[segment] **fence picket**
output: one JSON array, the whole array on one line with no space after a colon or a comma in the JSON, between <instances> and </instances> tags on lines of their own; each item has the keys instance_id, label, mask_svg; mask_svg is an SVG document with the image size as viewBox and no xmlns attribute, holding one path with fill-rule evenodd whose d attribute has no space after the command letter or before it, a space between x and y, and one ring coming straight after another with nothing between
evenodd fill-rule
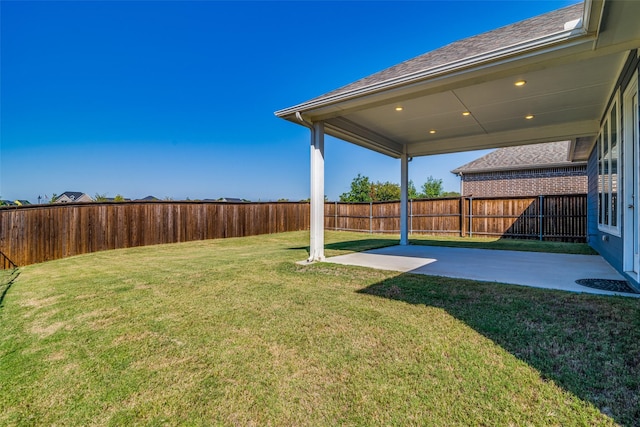
<instances>
[{"instance_id":1,"label":"fence picket","mask_svg":"<svg viewBox=\"0 0 640 427\"><path fill-rule=\"evenodd\" d=\"M0 267L5 268L14 263L20 266L86 253L119 248L215 238L236 237L287 231L308 230L310 225L309 203L246 203L238 204L215 202L125 202L31 206L0 208ZM587 229L587 200L585 194L555 196L503 198L455 198L411 200L410 222L412 234L466 236L489 236L574 242L586 242ZM348 203L332 202L325 204L325 229L330 230L343 230L379 233L399 233L400 221L400 202Z\"/></svg>"}]
</instances>

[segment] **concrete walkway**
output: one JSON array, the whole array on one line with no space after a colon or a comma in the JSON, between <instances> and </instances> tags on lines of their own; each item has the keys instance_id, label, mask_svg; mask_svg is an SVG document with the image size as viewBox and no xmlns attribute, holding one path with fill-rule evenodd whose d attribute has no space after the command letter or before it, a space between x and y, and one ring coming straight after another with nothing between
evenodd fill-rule
<instances>
[{"instance_id":1,"label":"concrete walkway","mask_svg":"<svg viewBox=\"0 0 640 427\"><path fill-rule=\"evenodd\" d=\"M394 246L328 258L326 262L339 264L360 266L393 271L513 284L542 288L606 295L640 296L636 294L622 293L600 290L582 286L574 282L579 279L601 279L624 280L602 257L595 255L579 255L476 249L408 245L410 246Z\"/></svg>"}]
</instances>

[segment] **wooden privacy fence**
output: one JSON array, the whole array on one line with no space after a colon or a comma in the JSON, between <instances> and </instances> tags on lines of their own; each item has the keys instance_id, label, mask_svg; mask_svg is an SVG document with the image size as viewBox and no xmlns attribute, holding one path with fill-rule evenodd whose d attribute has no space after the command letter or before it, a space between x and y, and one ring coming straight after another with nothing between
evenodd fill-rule
<instances>
[{"instance_id":1,"label":"wooden privacy fence","mask_svg":"<svg viewBox=\"0 0 640 427\"><path fill-rule=\"evenodd\" d=\"M239 204L194 202L127 202L122 203L98 203L53 205L0 209L0 266L7 269L11 264L21 266L81 254L111 249L219 238L236 237L309 229L309 203L243 203Z\"/></svg>"},{"instance_id":2,"label":"wooden privacy fence","mask_svg":"<svg viewBox=\"0 0 640 427\"><path fill-rule=\"evenodd\" d=\"M238 204L214 202L125 202L121 203L90 203L0 208L0 268L11 268L81 254L111 249L219 238L247 236L309 229L310 211L308 203L242 203ZM418 234L464 236L490 236L575 242L585 242L587 233L586 194L576 195L503 198L457 198L414 200L409 203L409 233ZM400 205L398 201L367 203L325 203L325 228L329 230L344 230L377 233L400 233Z\"/></svg>"},{"instance_id":3,"label":"wooden privacy fence","mask_svg":"<svg viewBox=\"0 0 640 427\"><path fill-rule=\"evenodd\" d=\"M409 201L409 233L416 234L460 236L499 237L571 242L586 242L587 230L587 194L560 195L500 198L474 198L470 197L417 200ZM325 228L331 230L362 231L374 233L400 233L400 204L396 202L344 203L335 202L325 204Z\"/></svg>"}]
</instances>

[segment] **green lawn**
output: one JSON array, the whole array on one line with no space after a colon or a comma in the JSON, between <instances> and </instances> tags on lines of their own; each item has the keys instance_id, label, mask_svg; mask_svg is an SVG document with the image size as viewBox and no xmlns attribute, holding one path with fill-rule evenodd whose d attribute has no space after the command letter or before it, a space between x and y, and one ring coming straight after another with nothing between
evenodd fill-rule
<instances>
[{"instance_id":1,"label":"green lawn","mask_svg":"<svg viewBox=\"0 0 640 427\"><path fill-rule=\"evenodd\" d=\"M455 247L462 247L483 249L525 251L537 252L560 253L592 255L597 253L587 244L552 242L533 240L525 240L494 238L474 237L444 237L422 236L411 236L410 240L412 244L421 245L429 245Z\"/></svg>"},{"instance_id":2,"label":"green lawn","mask_svg":"<svg viewBox=\"0 0 640 427\"><path fill-rule=\"evenodd\" d=\"M23 267L0 305L0 425L212 425L529 425L634 425L640 417L640 302L636 299L594 296L390 272L321 263L308 266L294 264L307 257L308 233L299 232L235 239L204 241L103 252ZM327 255L394 243L391 237L327 232Z\"/></svg>"}]
</instances>

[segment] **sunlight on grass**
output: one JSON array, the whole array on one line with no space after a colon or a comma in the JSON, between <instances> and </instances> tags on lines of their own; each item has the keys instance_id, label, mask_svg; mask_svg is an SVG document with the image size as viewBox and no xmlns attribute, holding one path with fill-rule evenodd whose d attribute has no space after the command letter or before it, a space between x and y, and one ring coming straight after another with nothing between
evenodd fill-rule
<instances>
[{"instance_id":1,"label":"sunlight on grass","mask_svg":"<svg viewBox=\"0 0 640 427\"><path fill-rule=\"evenodd\" d=\"M117 424L352 425L384 424L481 425L587 425L632 424L638 417L640 333L637 300L591 296L396 273L321 263L303 267L294 263L307 257L308 233L298 232L236 239L204 241L102 252L25 267L8 292L0 312L0 424ZM396 243L393 237L350 233L327 233L327 252L336 254ZM594 368L593 358L607 367L601 372Z\"/></svg>"}]
</instances>

